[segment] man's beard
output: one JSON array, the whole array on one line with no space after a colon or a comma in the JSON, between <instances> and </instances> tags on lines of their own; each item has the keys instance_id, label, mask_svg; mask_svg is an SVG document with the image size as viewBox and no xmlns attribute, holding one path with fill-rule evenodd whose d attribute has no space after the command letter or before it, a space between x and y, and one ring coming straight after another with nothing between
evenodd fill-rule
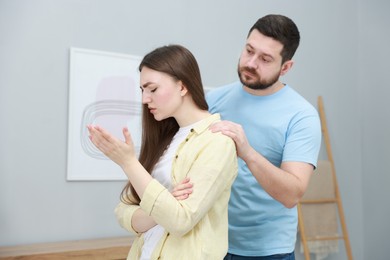
<instances>
[{"instance_id":1,"label":"man's beard","mask_svg":"<svg viewBox=\"0 0 390 260\"><path fill-rule=\"evenodd\" d=\"M278 81L280 72L279 72L273 76L273 77L268 80L261 80L261 78L258 80L252 83L244 79L241 72L243 71L247 71L251 73L251 74L255 74L257 73L256 70L246 67L240 67L238 64L238 70L237 68L238 75L242 84L247 87L254 90L263 90L268 88Z\"/></svg>"}]
</instances>

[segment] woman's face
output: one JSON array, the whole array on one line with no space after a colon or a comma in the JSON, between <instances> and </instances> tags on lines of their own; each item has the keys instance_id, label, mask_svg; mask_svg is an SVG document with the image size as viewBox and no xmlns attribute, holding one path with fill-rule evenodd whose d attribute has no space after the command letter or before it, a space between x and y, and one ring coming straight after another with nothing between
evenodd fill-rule
<instances>
[{"instance_id":1,"label":"woman's face","mask_svg":"<svg viewBox=\"0 0 390 260\"><path fill-rule=\"evenodd\" d=\"M176 80L168 74L162 72L156 71L146 67L143 67L140 73L140 81L142 93L142 103L148 106L149 110L157 121L160 121L170 117L175 117L183 102L183 97L186 91L181 81Z\"/></svg>"}]
</instances>

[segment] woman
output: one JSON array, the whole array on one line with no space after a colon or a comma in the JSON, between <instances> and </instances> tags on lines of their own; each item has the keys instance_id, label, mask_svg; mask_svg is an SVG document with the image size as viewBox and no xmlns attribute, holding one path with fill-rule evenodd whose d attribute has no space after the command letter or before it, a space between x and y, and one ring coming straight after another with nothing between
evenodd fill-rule
<instances>
[{"instance_id":1,"label":"woman","mask_svg":"<svg viewBox=\"0 0 390 260\"><path fill-rule=\"evenodd\" d=\"M213 133L208 129L211 124L221 120L218 114L211 115L208 111L208 106L205 100L199 68L193 55L184 47L177 45L171 45L158 48L146 55L139 66L143 108L143 131L140 155L137 160L131 136L127 128L122 129L126 141L120 141L98 126L88 126L91 140L103 153L121 167L129 180L121 195L121 201L115 210L118 221L123 228L138 235L128 254L128 259L223 259L227 251L228 243L227 207L230 194L230 188L237 174L237 162L234 142L230 138L218 133ZM196 188L186 200L178 200L171 193L173 187L185 184L189 178Z\"/></svg>"}]
</instances>

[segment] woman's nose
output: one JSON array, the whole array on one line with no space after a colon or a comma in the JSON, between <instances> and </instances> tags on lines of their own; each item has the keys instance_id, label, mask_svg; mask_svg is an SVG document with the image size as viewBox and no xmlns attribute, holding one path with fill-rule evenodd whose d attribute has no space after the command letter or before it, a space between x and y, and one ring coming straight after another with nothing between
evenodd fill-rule
<instances>
[{"instance_id":1,"label":"woman's nose","mask_svg":"<svg viewBox=\"0 0 390 260\"><path fill-rule=\"evenodd\" d=\"M145 104L150 103L151 102L151 98L150 97L147 93L143 93L142 96L142 103Z\"/></svg>"}]
</instances>

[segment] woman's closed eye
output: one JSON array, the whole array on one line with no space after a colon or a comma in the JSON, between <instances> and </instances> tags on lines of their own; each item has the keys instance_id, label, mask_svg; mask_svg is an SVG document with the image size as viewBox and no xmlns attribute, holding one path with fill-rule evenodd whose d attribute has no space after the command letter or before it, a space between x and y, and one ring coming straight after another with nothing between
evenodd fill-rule
<instances>
[{"instance_id":1,"label":"woman's closed eye","mask_svg":"<svg viewBox=\"0 0 390 260\"><path fill-rule=\"evenodd\" d=\"M140 89L142 93L146 90L148 90L150 93L154 93L157 89L157 87L150 88L148 87L144 88L141 86L140 85Z\"/></svg>"}]
</instances>

